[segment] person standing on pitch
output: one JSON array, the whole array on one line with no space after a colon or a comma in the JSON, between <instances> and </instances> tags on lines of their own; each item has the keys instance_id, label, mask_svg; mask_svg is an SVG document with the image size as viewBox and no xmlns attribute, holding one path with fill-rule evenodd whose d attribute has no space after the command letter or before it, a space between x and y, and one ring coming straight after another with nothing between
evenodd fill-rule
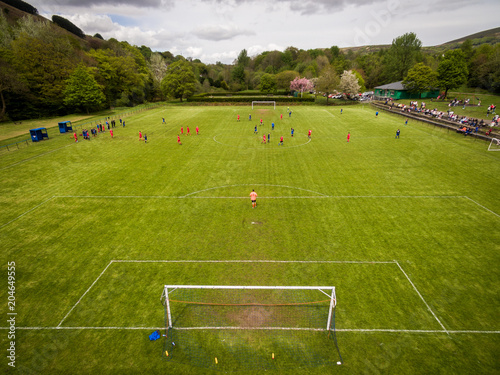
<instances>
[{"instance_id":1,"label":"person standing on pitch","mask_svg":"<svg viewBox=\"0 0 500 375\"><path fill-rule=\"evenodd\" d=\"M396 137L394 138L399 139L400 134L400 130L399 128L396 132Z\"/></svg>"},{"instance_id":2,"label":"person standing on pitch","mask_svg":"<svg viewBox=\"0 0 500 375\"><path fill-rule=\"evenodd\" d=\"M350 140L350 132L348 132L347 138L347 142L351 141Z\"/></svg>"},{"instance_id":3,"label":"person standing on pitch","mask_svg":"<svg viewBox=\"0 0 500 375\"><path fill-rule=\"evenodd\" d=\"M254 189L253 189L251 193L250 194L251 199L252 203L252 208L255 208L256 206L256 202L257 194Z\"/></svg>"},{"instance_id":4,"label":"person standing on pitch","mask_svg":"<svg viewBox=\"0 0 500 375\"><path fill-rule=\"evenodd\" d=\"M312 132L309 128L308 134L308 138L311 139L311 134Z\"/></svg>"}]
</instances>

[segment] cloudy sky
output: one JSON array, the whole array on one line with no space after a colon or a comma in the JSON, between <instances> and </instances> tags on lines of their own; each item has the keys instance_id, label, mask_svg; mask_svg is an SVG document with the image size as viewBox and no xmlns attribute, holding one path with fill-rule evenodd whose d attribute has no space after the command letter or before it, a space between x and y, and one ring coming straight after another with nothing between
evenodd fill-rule
<instances>
[{"instance_id":1,"label":"cloudy sky","mask_svg":"<svg viewBox=\"0 0 500 375\"><path fill-rule=\"evenodd\" d=\"M418 1L398 0L27 0L27 2L37 8L40 14L50 19L54 13L68 19L89 35L100 33L105 39L114 38L138 46L145 45L156 51L167 51L187 57L198 58L205 63L232 63L242 49L246 49L250 56L269 50L283 50L290 45L300 49L327 48L332 46L347 47L371 44L390 44L393 39L407 32L415 32L425 47L436 45L474 33L500 26L500 0L422 0Z\"/></svg>"}]
</instances>

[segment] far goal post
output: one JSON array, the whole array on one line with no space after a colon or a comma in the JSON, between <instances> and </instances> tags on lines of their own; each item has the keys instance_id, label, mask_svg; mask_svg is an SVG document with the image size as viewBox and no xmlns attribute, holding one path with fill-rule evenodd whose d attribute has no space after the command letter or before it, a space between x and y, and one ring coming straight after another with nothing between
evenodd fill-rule
<instances>
[{"instance_id":1,"label":"far goal post","mask_svg":"<svg viewBox=\"0 0 500 375\"><path fill-rule=\"evenodd\" d=\"M494 138L492 138L488 148L488 151L500 151L500 139Z\"/></svg>"},{"instance_id":2,"label":"far goal post","mask_svg":"<svg viewBox=\"0 0 500 375\"><path fill-rule=\"evenodd\" d=\"M254 109L254 105L273 105L273 109L276 109L276 102L274 101L252 101L252 109Z\"/></svg>"}]
</instances>

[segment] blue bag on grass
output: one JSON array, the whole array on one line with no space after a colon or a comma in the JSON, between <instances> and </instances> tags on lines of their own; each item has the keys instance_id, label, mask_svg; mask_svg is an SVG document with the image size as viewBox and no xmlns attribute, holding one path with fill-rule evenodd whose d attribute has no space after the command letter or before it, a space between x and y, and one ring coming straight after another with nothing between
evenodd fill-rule
<instances>
[{"instance_id":1,"label":"blue bag on grass","mask_svg":"<svg viewBox=\"0 0 500 375\"><path fill-rule=\"evenodd\" d=\"M154 341L160 338L160 334L158 330L155 331L150 335L149 336L150 341Z\"/></svg>"}]
</instances>

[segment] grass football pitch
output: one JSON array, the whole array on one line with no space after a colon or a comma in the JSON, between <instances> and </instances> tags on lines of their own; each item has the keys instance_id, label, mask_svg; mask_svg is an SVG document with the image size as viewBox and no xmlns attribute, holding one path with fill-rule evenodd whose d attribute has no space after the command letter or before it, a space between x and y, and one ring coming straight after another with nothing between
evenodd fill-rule
<instances>
[{"instance_id":1,"label":"grass football pitch","mask_svg":"<svg viewBox=\"0 0 500 375\"><path fill-rule=\"evenodd\" d=\"M15 359L3 355L0 372L18 374L117 374L126 373L175 374L240 373L321 374L500 373L500 322L500 152L487 151L488 143L418 122L382 112L377 116L369 104L345 107L341 115L339 107L292 106L290 117L286 107L188 107L166 106L128 116L125 128L117 124L112 139L108 131L89 141L51 132L51 139L0 155L0 254L1 348ZM164 284L336 286L337 305L335 312L336 342L324 331L226 330L171 330L172 338L149 341L148 335L166 325L160 298ZM252 207L249 195L253 188L258 194L256 209ZM264 315L253 326L272 325ZM147 143L139 139L139 130L148 137ZM261 136L270 134L270 140L264 145ZM210 317L210 305L200 313Z\"/></svg>"}]
</instances>

